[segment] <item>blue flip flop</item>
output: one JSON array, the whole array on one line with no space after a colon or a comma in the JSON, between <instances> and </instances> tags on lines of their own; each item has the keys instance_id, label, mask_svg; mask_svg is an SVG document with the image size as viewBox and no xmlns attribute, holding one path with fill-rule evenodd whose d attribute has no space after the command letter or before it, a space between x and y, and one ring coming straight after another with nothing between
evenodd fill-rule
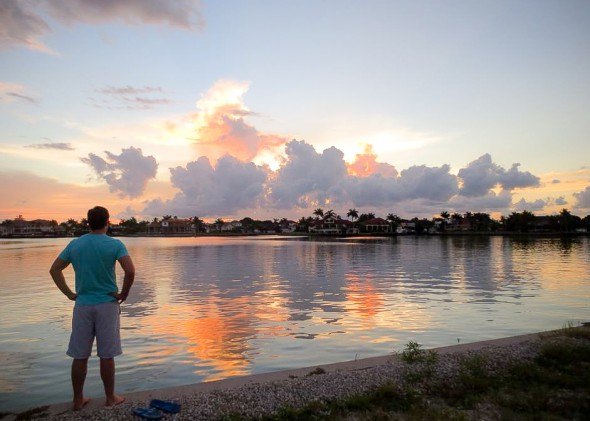
<instances>
[{"instance_id":1,"label":"blue flip flop","mask_svg":"<svg viewBox=\"0 0 590 421\"><path fill-rule=\"evenodd\" d=\"M150 405L152 408L156 408L165 412L174 414L180 412L181 406L180 404L170 401L161 400L157 399L153 399L152 401L151 399Z\"/></svg>"},{"instance_id":2,"label":"blue flip flop","mask_svg":"<svg viewBox=\"0 0 590 421\"><path fill-rule=\"evenodd\" d=\"M158 409L154 408L134 408L132 412L133 412L133 414L142 418L152 420L159 420L164 417L163 416L163 415Z\"/></svg>"}]
</instances>

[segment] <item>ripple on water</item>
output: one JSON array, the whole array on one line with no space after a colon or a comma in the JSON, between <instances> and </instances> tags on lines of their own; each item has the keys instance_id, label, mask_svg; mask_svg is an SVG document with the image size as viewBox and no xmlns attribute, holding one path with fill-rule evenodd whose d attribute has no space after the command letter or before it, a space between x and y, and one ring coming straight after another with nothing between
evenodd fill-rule
<instances>
[{"instance_id":1,"label":"ripple on water","mask_svg":"<svg viewBox=\"0 0 590 421\"><path fill-rule=\"evenodd\" d=\"M563 243L560 239L535 239L525 242L507 238L427 237L333 239L329 241L267 238L123 238L139 270L130 299L122 306L124 355L117 359L118 384L122 392L184 384L244 374L320 364L388 353L412 339L429 346L449 345L562 326L568 320L589 319L590 246L587 238ZM57 253L70 240L0 242L0 265L4 270L0 283L5 293L0 298L0 361L0 410L69 399L68 358L63 355L69 336L72 307L47 276L47 270ZM92 358L87 381L89 394L102 395L96 358ZM69 282L73 280L71 269L65 272Z\"/></svg>"}]
</instances>

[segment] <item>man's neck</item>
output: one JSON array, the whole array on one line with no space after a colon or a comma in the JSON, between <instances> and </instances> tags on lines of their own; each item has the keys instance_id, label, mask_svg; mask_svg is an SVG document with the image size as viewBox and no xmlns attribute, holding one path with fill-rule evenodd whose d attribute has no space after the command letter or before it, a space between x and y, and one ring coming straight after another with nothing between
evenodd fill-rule
<instances>
[{"instance_id":1,"label":"man's neck","mask_svg":"<svg viewBox=\"0 0 590 421\"><path fill-rule=\"evenodd\" d=\"M91 232L89 233L97 235L106 234L108 229L108 227L104 227L104 228L96 230L91 230Z\"/></svg>"}]
</instances>

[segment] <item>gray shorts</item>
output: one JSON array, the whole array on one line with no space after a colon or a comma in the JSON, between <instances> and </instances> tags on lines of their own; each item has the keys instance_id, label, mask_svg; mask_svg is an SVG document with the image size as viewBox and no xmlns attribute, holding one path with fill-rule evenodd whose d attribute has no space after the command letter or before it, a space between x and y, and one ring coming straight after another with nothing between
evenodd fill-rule
<instances>
[{"instance_id":1,"label":"gray shorts","mask_svg":"<svg viewBox=\"0 0 590 421\"><path fill-rule=\"evenodd\" d=\"M120 305L116 302L109 302L95 305L83 306L75 306L73 311L72 324L72 331L68 348L67 355L75 359L85 359L90 357L95 336L97 340L97 355L101 358L112 358L122 354L120 335Z\"/></svg>"}]
</instances>

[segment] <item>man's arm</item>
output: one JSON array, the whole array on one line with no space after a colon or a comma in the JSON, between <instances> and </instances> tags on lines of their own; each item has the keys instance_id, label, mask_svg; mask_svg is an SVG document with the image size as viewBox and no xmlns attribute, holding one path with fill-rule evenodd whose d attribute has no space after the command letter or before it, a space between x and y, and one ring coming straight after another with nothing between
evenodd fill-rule
<instances>
[{"instance_id":1,"label":"man's arm","mask_svg":"<svg viewBox=\"0 0 590 421\"><path fill-rule=\"evenodd\" d=\"M134 281L135 275L135 268L131 258L129 255L127 255L122 257L118 260L121 266L124 271L124 277L123 286L121 292L117 294L116 299L121 303L127 299L129 292Z\"/></svg>"},{"instance_id":2,"label":"man's arm","mask_svg":"<svg viewBox=\"0 0 590 421\"><path fill-rule=\"evenodd\" d=\"M53 280L62 293L68 297L72 301L76 300L77 294L71 291L71 290L66 283L65 278L63 274L63 271L70 263L58 257L54 262L51 267L49 272L51 275Z\"/></svg>"}]
</instances>

